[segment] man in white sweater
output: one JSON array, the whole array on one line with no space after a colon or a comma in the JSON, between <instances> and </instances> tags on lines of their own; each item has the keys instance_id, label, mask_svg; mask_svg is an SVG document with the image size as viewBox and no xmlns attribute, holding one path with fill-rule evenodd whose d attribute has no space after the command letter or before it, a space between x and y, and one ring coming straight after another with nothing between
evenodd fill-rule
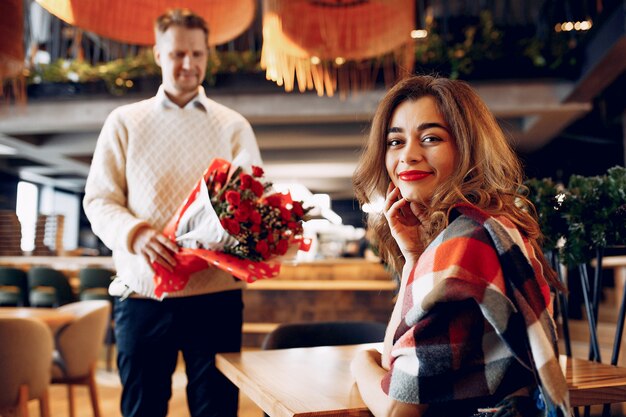
<instances>
[{"instance_id":1,"label":"man in white sweater","mask_svg":"<svg viewBox=\"0 0 626 417\"><path fill-rule=\"evenodd\" d=\"M156 96L147 100L117 108L106 120L98 140L85 190L84 208L94 231L112 251L117 273L135 294L124 300L116 299L114 313L119 370L123 386L121 409L125 417L166 417L171 390L171 377L176 365L179 350L183 352L188 380L187 395L191 415L237 417L238 391L215 369L215 352L240 351L243 308L241 291L245 283L222 271L212 267L194 274L183 291L170 293L162 302L137 294L152 294L154 289L152 261L172 270L176 264L173 255L179 247L160 233L214 157L231 160L245 148L255 165L261 165L260 153L251 126L241 115L207 98L201 84L206 72L208 29L203 19L187 10L172 10L158 18L155 26L156 38L154 56L162 71L162 84Z\"/></svg>"}]
</instances>

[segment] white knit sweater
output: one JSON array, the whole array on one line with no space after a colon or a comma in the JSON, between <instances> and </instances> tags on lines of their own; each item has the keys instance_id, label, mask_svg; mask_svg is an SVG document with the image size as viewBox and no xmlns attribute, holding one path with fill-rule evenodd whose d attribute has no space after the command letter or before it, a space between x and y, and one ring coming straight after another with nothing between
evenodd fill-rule
<instances>
[{"instance_id":1,"label":"white knit sweater","mask_svg":"<svg viewBox=\"0 0 626 417\"><path fill-rule=\"evenodd\" d=\"M241 115L207 98L201 86L198 96L184 108L180 108L169 100L161 87L155 97L115 109L108 117L99 136L85 190L84 208L93 230L112 251L117 274L136 292L142 294L154 294L153 272L141 255L133 254L129 244L140 225L148 224L158 230L162 230L214 157L231 160L244 148L251 156L254 164L261 165L260 152L250 125ZM245 283L218 269L211 267L193 275L185 289L167 296L175 297L210 293L245 287Z\"/></svg>"}]
</instances>

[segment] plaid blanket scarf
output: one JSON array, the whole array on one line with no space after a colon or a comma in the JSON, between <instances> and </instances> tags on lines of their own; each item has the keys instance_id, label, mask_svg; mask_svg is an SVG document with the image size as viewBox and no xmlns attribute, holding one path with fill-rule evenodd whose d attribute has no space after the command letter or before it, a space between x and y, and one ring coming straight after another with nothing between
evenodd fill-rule
<instances>
[{"instance_id":1,"label":"plaid blanket scarf","mask_svg":"<svg viewBox=\"0 0 626 417\"><path fill-rule=\"evenodd\" d=\"M478 398L500 400L523 386L540 386L549 415L570 415L567 386L558 361L555 326L552 317L550 291L532 247L513 224L505 218L491 216L472 206L460 205L453 209L449 225L426 249L408 279L402 307L402 321L395 333L391 357L391 368L382 381L382 388L391 398L408 403L439 404Z\"/></svg>"}]
</instances>

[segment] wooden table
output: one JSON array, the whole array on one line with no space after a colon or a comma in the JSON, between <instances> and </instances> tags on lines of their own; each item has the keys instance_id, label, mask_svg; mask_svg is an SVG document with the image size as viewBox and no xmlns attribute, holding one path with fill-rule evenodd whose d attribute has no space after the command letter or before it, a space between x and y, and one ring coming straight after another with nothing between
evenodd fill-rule
<instances>
[{"instance_id":1,"label":"wooden table","mask_svg":"<svg viewBox=\"0 0 626 417\"><path fill-rule=\"evenodd\" d=\"M244 393L271 417L322 416L371 416L359 394L349 369L351 361L357 351L368 348L375 348L380 351L381 343L345 346L304 348L258 351L245 351L241 353L217 354L216 361L218 369ZM570 392L571 406L579 406L622 402L626 402L626 368L616 367L592 362L582 359L573 359L561 356L560 360L561 366L565 373Z\"/></svg>"},{"instance_id":2,"label":"wooden table","mask_svg":"<svg viewBox=\"0 0 626 417\"><path fill-rule=\"evenodd\" d=\"M0 317L30 318L34 318L42 321L48 325L53 332L58 328L74 320L74 315L55 308L42 308L20 307L0 307Z\"/></svg>"},{"instance_id":3,"label":"wooden table","mask_svg":"<svg viewBox=\"0 0 626 417\"><path fill-rule=\"evenodd\" d=\"M279 350L246 351L239 353L217 354L216 363L219 370L264 411L272 417L312 416L316 415L335 416L371 416L359 394L350 372L349 366L354 355L358 350L366 348L378 348L381 343L359 345L287 349Z\"/></svg>"}]
</instances>

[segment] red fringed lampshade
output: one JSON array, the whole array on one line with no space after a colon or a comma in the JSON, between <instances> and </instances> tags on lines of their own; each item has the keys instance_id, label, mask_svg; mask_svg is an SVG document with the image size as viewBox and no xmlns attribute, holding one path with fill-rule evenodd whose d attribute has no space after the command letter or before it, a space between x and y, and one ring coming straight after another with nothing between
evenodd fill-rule
<instances>
[{"instance_id":1,"label":"red fringed lampshade","mask_svg":"<svg viewBox=\"0 0 626 417\"><path fill-rule=\"evenodd\" d=\"M68 23L107 38L126 43L141 45L152 45L154 41L154 20L168 9L177 8L187 8L204 17L209 26L209 45L216 45L224 43L233 39L242 33L252 22L255 14L255 0L94 0L35 0L42 6L55 16Z\"/></svg>"},{"instance_id":2,"label":"red fringed lampshade","mask_svg":"<svg viewBox=\"0 0 626 417\"><path fill-rule=\"evenodd\" d=\"M415 5L413 0L264 0L263 21L263 45L261 65L266 71L266 77L284 86L287 91L293 90L296 80L300 91L315 89L320 96L325 93L331 97L337 89L343 95L347 92L371 87L381 66L385 71L386 79L391 82L403 73L410 73L413 68L413 43L409 33L414 27Z\"/></svg>"},{"instance_id":3,"label":"red fringed lampshade","mask_svg":"<svg viewBox=\"0 0 626 417\"><path fill-rule=\"evenodd\" d=\"M24 66L23 25L23 0L3 0L2 11L0 14L0 97L4 92L4 80L11 79L13 84L9 87L18 98L21 99L23 94L23 78L20 76Z\"/></svg>"}]
</instances>

